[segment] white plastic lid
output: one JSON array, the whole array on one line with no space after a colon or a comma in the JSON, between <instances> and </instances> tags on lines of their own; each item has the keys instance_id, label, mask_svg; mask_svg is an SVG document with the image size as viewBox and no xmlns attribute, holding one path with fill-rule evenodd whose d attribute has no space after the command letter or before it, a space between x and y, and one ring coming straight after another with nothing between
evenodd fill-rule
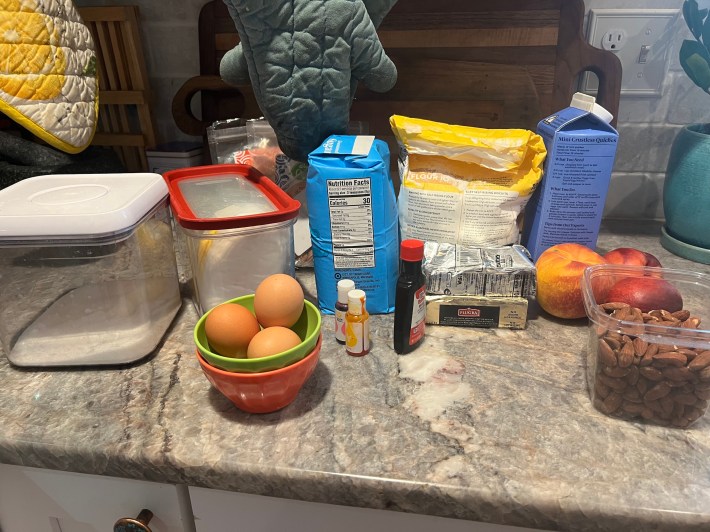
<instances>
[{"instance_id":1,"label":"white plastic lid","mask_svg":"<svg viewBox=\"0 0 710 532\"><path fill-rule=\"evenodd\" d=\"M161 175L152 173L127 173L123 174L87 174L35 176L16 183L0 191L0 240L19 237L29 238L54 237L95 237L121 233L135 225L161 201L168 196L168 188Z\"/></svg>"},{"instance_id":2,"label":"white plastic lid","mask_svg":"<svg viewBox=\"0 0 710 532\"><path fill-rule=\"evenodd\" d=\"M337 299L339 303L348 304L348 293L355 288L355 282L349 279L343 279L337 282Z\"/></svg>"},{"instance_id":3,"label":"white plastic lid","mask_svg":"<svg viewBox=\"0 0 710 532\"><path fill-rule=\"evenodd\" d=\"M610 123L614 116L610 112L600 105L596 103L596 100L594 96L589 95L579 92L578 92L573 95L570 106L587 111L595 115L606 123Z\"/></svg>"},{"instance_id":4,"label":"white plastic lid","mask_svg":"<svg viewBox=\"0 0 710 532\"><path fill-rule=\"evenodd\" d=\"M365 303L366 299L366 293L362 290L357 289L353 289L348 292L348 312L358 315L363 313L363 312L366 307Z\"/></svg>"}]
</instances>

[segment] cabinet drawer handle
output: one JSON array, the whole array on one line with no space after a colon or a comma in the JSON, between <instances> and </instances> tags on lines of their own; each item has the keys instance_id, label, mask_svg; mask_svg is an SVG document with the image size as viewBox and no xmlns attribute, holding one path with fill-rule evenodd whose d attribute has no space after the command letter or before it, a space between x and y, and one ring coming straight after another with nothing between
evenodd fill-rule
<instances>
[{"instance_id":1,"label":"cabinet drawer handle","mask_svg":"<svg viewBox=\"0 0 710 532\"><path fill-rule=\"evenodd\" d=\"M152 532L148 524L154 515L149 509L142 509L136 518L120 518L114 525L114 532Z\"/></svg>"}]
</instances>

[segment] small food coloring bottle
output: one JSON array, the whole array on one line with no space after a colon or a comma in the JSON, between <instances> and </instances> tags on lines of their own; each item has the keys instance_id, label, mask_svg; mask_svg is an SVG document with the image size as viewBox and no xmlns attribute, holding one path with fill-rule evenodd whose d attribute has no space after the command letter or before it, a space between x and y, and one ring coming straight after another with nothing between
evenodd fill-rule
<instances>
[{"instance_id":1,"label":"small food coloring bottle","mask_svg":"<svg viewBox=\"0 0 710 532\"><path fill-rule=\"evenodd\" d=\"M347 279L343 279L337 282L337 299L334 312L335 316L335 339L341 344L345 344L346 340L345 329L346 329L345 318L348 308L348 293L355 288L354 281Z\"/></svg>"},{"instance_id":2,"label":"small food coloring bottle","mask_svg":"<svg viewBox=\"0 0 710 532\"><path fill-rule=\"evenodd\" d=\"M399 354L409 353L423 341L426 317L426 280L422 270L422 264L424 245L422 241L414 239L406 239L401 242L400 251L400 271L396 286L395 299L394 329L393 334L395 352Z\"/></svg>"},{"instance_id":3,"label":"small food coloring bottle","mask_svg":"<svg viewBox=\"0 0 710 532\"><path fill-rule=\"evenodd\" d=\"M348 293L348 310L346 314L346 352L352 356L362 356L367 354L370 350L369 321L369 315L366 309L366 295L364 291L355 288Z\"/></svg>"}]
</instances>

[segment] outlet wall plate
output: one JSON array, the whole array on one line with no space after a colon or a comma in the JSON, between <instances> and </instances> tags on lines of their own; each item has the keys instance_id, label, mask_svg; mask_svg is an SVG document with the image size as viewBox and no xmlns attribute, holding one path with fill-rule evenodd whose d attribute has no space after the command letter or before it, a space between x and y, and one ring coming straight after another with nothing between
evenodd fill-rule
<instances>
[{"instance_id":1,"label":"outlet wall plate","mask_svg":"<svg viewBox=\"0 0 710 532\"><path fill-rule=\"evenodd\" d=\"M622 73L621 94L648 97L661 97L663 89L663 83L667 75L674 34L675 24L681 11L677 9L589 9L587 39L592 46L612 51L618 56L622 64ZM586 72L581 76L580 91L590 94L596 94L598 87L598 80L594 74Z\"/></svg>"}]
</instances>

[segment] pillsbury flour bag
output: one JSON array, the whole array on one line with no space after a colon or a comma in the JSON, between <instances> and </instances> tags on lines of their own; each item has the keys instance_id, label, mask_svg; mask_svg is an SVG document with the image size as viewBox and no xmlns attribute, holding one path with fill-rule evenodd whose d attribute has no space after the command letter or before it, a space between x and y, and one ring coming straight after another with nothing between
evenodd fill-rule
<instances>
[{"instance_id":1,"label":"pillsbury flour bag","mask_svg":"<svg viewBox=\"0 0 710 532\"><path fill-rule=\"evenodd\" d=\"M356 288L366 291L368 310L372 313L388 313L394 310L395 289L398 272L398 219L395 193L389 172L389 151L386 143L371 136L346 136L334 135L326 139L322 145L308 155L309 166L306 190L314 264L319 306L323 313L333 313L337 297L337 282L341 279L353 279Z\"/></svg>"}]
</instances>

